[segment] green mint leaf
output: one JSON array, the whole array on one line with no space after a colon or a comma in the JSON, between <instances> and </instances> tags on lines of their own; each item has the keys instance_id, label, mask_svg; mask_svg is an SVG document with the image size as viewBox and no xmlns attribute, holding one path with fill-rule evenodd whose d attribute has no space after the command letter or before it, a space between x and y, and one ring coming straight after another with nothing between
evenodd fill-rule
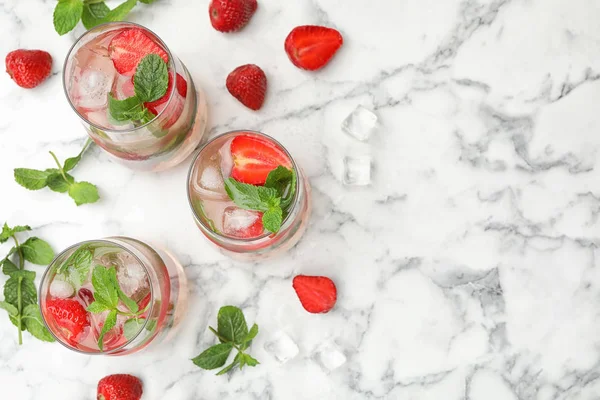
<instances>
[{"instance_id":1,"label":"green mint leaf","mask_svg":"<svg viewBox=\"0 0 600 400\"><path fill-rule=\"evenodd\" d=\"M10 274L11 277L17 278L21 277L25 280L34 281L36 274L36 273L32 271L24 270L17 269L17 270L11 273Z\"/></svg>"},{"instance_id":2,"label":"green mint leaf","mask_svg":"<svg viewBox=\"0 0 600 400\"><path fill-rule=\"evenodd\" d=\"M32 169L20 168L16 168L14 171L14 177L16 182L20 185L24 187L29 190L39 190L43 188L47 185L47 179L50 174L46 172Z\"/></svg>"},{"instance_id":3,"label":"green mint leaf","mask_svg":"<svg viewBox=\"0 0 600 400\"><path fill-rule=\"evenodd\" d=\"M92 203L96 202L99 198L98 190L96 186L88 182L83 181L72 184L69 188L68 193L70 197L74 200L77 206L84 204Z\"/></svg>"},{"instance_id":4,"label":"green mint leaf","mask_svg":"<svg viewBox=\"0 0 600 400\"><path fill-rule=\"evenodd\" d=\"M94 294L95 300L102 303L111 309L116 309L118 302L118 286L115 267L107 268L100 266L96 266L93 271L92 276L92 284L94 288Z\"/></svg>"},{"instance_id":5,"label":"green mint leaf","mask_svg":"<svg viewBox=\"0 0 600 400\"><path fill-rule=\"evenodd\" d=\"M133 339L140 331L144 325L146 319L140 318L134 318L127 320L124 324L123 328L125 339L129 340Z\"/></svg>"},{"instance_id":6,"label":"green mint leaf","mask_svg":"<svg viewBox=\"0 0 600 400\"><path fill-rule=\"evenodd\" d=\"M137 313L139 309L138 305L134 300L130 298L118 287L118 294L119 298L132 313Z\"/></svg>"},{"instance_id":7,"label":"green mint leaf","mask_svg":"<svg viewBox=\"0 0 600 400\"><path fill-rule=\"evenodd\" d=\"M120 21L124 19L129 13L133 9L137 2L137 0L128 0L111 10L110 10L104 18L105 22Z\"/></svg>"},{"instance_id":8,"label":"green mint leaf","mask_svg":"<svg viewBox=\"0 0 600 400\"><path fill-rule=\"evenodd\" d=\"M163 59L157 54L149 54L142 59L138 65L134 77L134 88L136 96L143 102L151 102L159 99L165 95L168 87L168 70L167 65Z\"/></svg>"},{"instance_id":9,"label":"green mint leaf","mask_svg":"<svg viewBox=\"0 0 600 400\"><path fill-rule=\"evenodd\" d=\"M271 208L271 203L277 199L277 192L275 189L271 188L256 186L239 182L231 177L225 180L225 188L228 195L233 202L240 207L245 209L266 212Z\"/></svg>"},{"instance_id":10,"label":"green mint leaf","mask_svg":"<svg viewBox=\"0 0 600 400\"><path fill-rule=\"evenodd\" d=\"M224 338L236 344L241 344L248 333L248 329L243 312L239 308L232 306L225 306L220 308L217 319L218 319L218 334Z\"/></svg>"},{"instance_id":11,"label":"green mint leaf","mask_svg":"<svg viewBox=\"0 0 600 400\"><path fill-rule=\"evenodd\" d=\"M36 237L31 237L25 242L21 245L21 249L23 253L24 258L28 261L34 264L41 265L47 265L53 260L54 256L54 252L48 243L43 240Z\"/></svg>"},{"instance_id":12,"label":"green mint leaf","mask_svg":"<svg viewBox=\"0 0 600 400\"><path fill-rule=\"evenodd\" d=\"M277 233L281 227L282 222L283 218L283 214L282 209L278 206L271 208L263 214L262 220L264 228L268 231L273 233Z\"/></svg>"},{"instance_id":13,"label":"green mint leaf","mask_svg":"<svg viewBox=\"0 0 600 400\"><path fill-rule=\"evenodd\" d=\"M85 28L88 30L92 28L105 22L105 19L110 10L110 8L103 2L98 2L100 3L84 4L82 16L82 22Z\"/></svg>"},{"instance_id":14,"label":"green mint leaf","mask_svg":"<svg viewBox=\"0 0 600 400\"><path fill-rule=\"evenodd\" d=\"M21 226L9 227L6 222L5 222L0 233L0 243L4 243L5 242L17 233L26 231L30 231L31 229L29 226L25 225L26 226Z\"/></svg>"},{"instance_id":15,"label":"green mint leaf","mask_svg":"<svg viewBox=\"0 0 600 400\"><path fill-rule=\"evenodd\" d=\"M244 365L252 366L253 367L261 363L258 362L258 361L248 354L244 353L242 353L241 360L241 366Z\"/></svg>"},{"instance_id":16,"label":"green mint leaf","mask_svg":"<svg viewBox=\"0 0 600 400\"><path fill-rule=\"evenodd\" d=\"M253 325L248 333L243 339L242 343L244 346L244 348L247 348L251 343L253 339L257 336L259 329L257 324L253 324Z\"/></svg>"},{"instance_id":17,"label":"green mint leaf","mask_svg":"<svg viewBox=\"0 0 600 400\"><path fill-rule=\"evenodd\" d=\"M4 301L0 301L0 309L3 309L7 311L10 316L17 316L18 314L18 310L16 307L11 304Z\"/></svg>"},{"instance_id":18,"label":"green mint leaf","mask_svg":"<svg viewBox=\"0 0 600 400\"><path fill-rule=\"evenodd\" d=\"M2 271L5 275L10 276L14 273L21 270L11 261L9 259L5 259L2 264Z\"/></svg>"},{"instance_id":19,"label":"green mint leaf","mask_svg":"<svg viewBox=\"0 0 600 400\"><path fill-rule=\"evenodd\" d=\"M268 175L264 186L276 189L278 194L281 198L285 198L286 194L290 191L290 184L293 178L292 178L295 173L291 170L282 166L278 166L277 168L271 171Z\"/></svg>"},{"instance_id":20,"label":"green mint leaf","mask_svg":"<svg viewBox=\"0 0 600 400\"><path fill-rule=\"evenodd\" d=\"M53 19L55 30L59 35L63 35L72 30L77 24L81 18L83 10L83 0L59 0L59 1L54 10Z\"/></svg>"},{"instance_id":21,"label":"green mint leaf","mask_svg":"<svg viewBox=\"0 0 600 400\"><path fill-rule=\"evenodd\" d=\"M22 277L12 276L6 281L4 288L4 301L18 308L19 305L18 300L18 294L19 282L20 280L21 294L21 307L25 307L31 304L37 305L37 292L33 280L27 279L23 279ZM18 322L15 317L10 317L11 321L16 327ZM25 329L25 326L22 320L21 330Z\"/></svg>"},{"instance_id":22,"label":"green mint leaf","mask_svg":"<svg viewBox=\"0 0 600 400\"><path fill-rule=\"evenodd\" d=\"M234 359L233 362L223 369L219 371L216 375L218 376L223 375L227 373L233 369L233 368L239 364L240 356L241 353L238 353Z\"/></svg>"},{"instance_id":23,"label":"green mint leaf","mask_svg":"<svg viewBox=\"0 0 600 400\"><path fill-rule=\"evenodd\" d=\"M138 0L142 3L147 4L151 4L155 1L157 0Z\"/></svg>"},{"instance_id":24,"label":"green mint leaf","mask_svg":"<svg viewBox=\"0 0 600 400\"><path fill-rule=\"evenodd\" d=\"M93 252L87 245L83 245L73 252L61 266L57 269L57 273L66 275L69 281L74 284L77 288L80 287L82 282L88 275L93 262Z\"/></svg>"},{"instance_id":25,"label":"green mint leaf","mask_svg":"<svg viewBox=\"0 0 600 400\"><path fill-rule=\"evenodd\" d=\"M222 343L213 346L209 348L196 357L192 359L192 362L199 367L206 370L210 370L218 368L223 366L226 362L233 347L233 343Z\"/></svg>"},{"instance_id":26,"label":"green mint leaf","mask_svg":"<svg viewBox=\"0 0 600 400\"><path fill-rule=\"evenodd\" d=\"M101 352L102 350L103 352L103 344L104 346L103 340L105 335L116 325L117 317L117 312L116 310L112 310L107 315L103 325L102 329L98 338L98 346Z\"/></svg>"},{"instance_id":27,"label":"green mint leaf","mask_svg":"<svg viewBox=\"0 0 600 400\"><path fill-rule=\"evenodd\" d=\"M63 193L68 192L70 185L74 183L74 178L70 175L65 173L68 180L66 182L63 176L60 172L58 173L54 173L47 177L47 186L52 190L56 192Z\"/></svg>"},{"instance_id":28,"label":"green mint leaf","mask_svg":"<svg viewBox=\"0 0 600 400\"><path fill-rule=\"evenodd\" d=\"M108 310L112 310L113 308L107 305L100 301L97 300L93 302L85 309L88 311L95 314L101 313Z\"/></svg>"},{"instance_id":29,"label":"green mint leaf","mask_svg":"<svg viewBox=\"0 0 600 400\"><path fill-rule=\"evenodd\" d=\"M133 96L122 100L117 100L110 92L108 95L108 109L111 117L117 121L122 122L132 120L137 120L139 115L143 112L143 103L137 96Z\"/></svg>"},{"instance_id":30,"label":"green mint leaf","mask_svg":"<svg viewBox=\"0 0 600 400\"><path fill-rule=\"evenodd\" d=\"M63 169L66 173L67 172L75 168L75 167L81 160L81 154L79 154L79 155L75 157L67 158L64 163Z\"/></svg>"},{"instance_id":31,"label":"green mint leaf","mask_svg":"<svg viewBox=\"0 0 600 400\"><path fill-rule=\"evenodd\" d=\"M54 342L55 340L46 327L43 322L39 308L37 304L30 304L23 309L23 313L22 318L26 329L35 337L40 340L48 342Z\"/></svg>"}]
</instances>

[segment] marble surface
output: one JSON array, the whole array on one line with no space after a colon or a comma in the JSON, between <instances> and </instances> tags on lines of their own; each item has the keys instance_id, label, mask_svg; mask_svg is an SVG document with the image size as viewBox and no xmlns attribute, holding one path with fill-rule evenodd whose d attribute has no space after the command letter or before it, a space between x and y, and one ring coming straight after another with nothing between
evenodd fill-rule
<instances>
[{"instance_id":1,"label":"marble surface","mask_svg":"<svg viewBox=\"0 0 600 400\"><path fill-rule=\"evenodd\" d=\"M232 262L211 247L194 225L185 196L185 181L189 160L172 170L157 174L135 173L118 165L94 148L74 174L99 186L102 198L99 203L77 208L69 197L48 191L30 192L13 183L12 167L51 167L50 149L63 158L76 154L84 140L84 131L64 97L60 77L63 58L82 28L61 38L52 31L51 18L55 0L0 0L0 55L21 47L46 49L54 56L53 78L30 92L16 87L5 74L0 74L0 153L1 221L30 225L58 251L79 240L124 234L167 246L182 260L190 281L191 302L184 325L174 341L131 356L117 358L76 356L57 344L43 344L25 334L23 347L17 346L15 329L3 314L0 319L0 397L15 399L93 399L97 381L107 373L128 372L144 378L145 399L392 399L547 400L600 398L600 111L600 4L595 0L303 0L293 1L259 0L259 10L243 33L223 35L210 28L206 0L159 0L151 7L140 5L128 18L155 30L188 67L209 98L211 135L237 128L259 129L278 138L302 164L312 184L314 212L303 240L283 258L255 265ZM188 360L215 341L206 328L223 304L238 304L261 329L251 351L262 364L222 378L197 368ZM325 24L341 30L346 44L327 68L315 74L298 70L286 59L282 42L294 25ZM268 99L260 113L247 110L228 94L223 84L229 71L243 63L256 63L266 71L269 81ZM298 273L328 275L336 281L340 296L335 310L327 315L309 315L302 310L291 287L291 278ZM339 124L358 103L377 111L382 129L364 146L343 135ZM373 184L367 188L346 188L341 182L344 155L370 153L375 161ZM281 367L263 345L281 329L299 345L299 355ZM333 371L323 371L314 353L326 343L333 344L345 354L348 362Z\"/></svg>"}]
</instances>

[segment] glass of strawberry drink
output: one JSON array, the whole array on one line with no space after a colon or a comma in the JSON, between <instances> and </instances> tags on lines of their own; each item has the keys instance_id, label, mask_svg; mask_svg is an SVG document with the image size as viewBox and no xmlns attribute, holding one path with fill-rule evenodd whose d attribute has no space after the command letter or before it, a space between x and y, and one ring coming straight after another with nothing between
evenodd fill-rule
<instances>
[{"instance_id":1,"label":"glass of strawberry drink","mask_svg":"<svg viewBox=\"0 0 600 400\"><path fill-rule=\"evenodd\" d=\"M188 197L196 223L205 236L220 248L225 254L244 261L252 261L281 253L295 245L305 231L311 208L309 183L302 171L282 145L272 138L260 132L248 131L233 131L219 136L211 140L200 150L192 163L188 176Z\"/></svg>"},{"instance_id":2,"label":"glass of strawberry drink","mask_svg":"<svg viewBox=\"0 0 600 400\"><path fill-rule=\"evenodd\" d=\"M98 145L122 163L135 169L157 171L169 168L183 161L198 145L205 131L207 120L206 100L202 91L196 87L187 69L181 62L153 32L137 24L120 22L100 25L88 31L79 38L68 53L63 71L63 83L65 92L72 107L82 120L89 135Z\"/></svg>"},{"instance_id":3,"label":"glass of strawberry drink","mask_svg":"<svg viewBox=\"0 0 600 400\"><path fill-rule=\"evenodd\" d=\"M179 323L187 301L187 281L182 266L169 252L148 245L135 239L123 237L112 237L104 239L82 242L70 247L59 254L47 269L42 279L39 296L43 320L54 337L69 349L88 354L122 355L137 351L145 347L158 337L164 337Z\"/></svg>"}]
</instances>

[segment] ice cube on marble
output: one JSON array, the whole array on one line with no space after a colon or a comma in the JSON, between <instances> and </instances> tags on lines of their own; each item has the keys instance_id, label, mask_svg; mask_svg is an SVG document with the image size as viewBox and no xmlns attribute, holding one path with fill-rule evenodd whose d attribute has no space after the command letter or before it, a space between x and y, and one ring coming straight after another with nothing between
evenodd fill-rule
<instances>
[{"instance_id":1,"label":"ice cube on marble","mask_svg":"<svg viewBox=\"0 0 600 400\"><path fill-rule=\"evenodd\" d=\"M72 297L75 291L74 287L68 282L58 279L54 279L50 285L50 292L51 296L59 298L64 299Z\"/></svg>"},{"instance_id":2,"label":"ice cube on marble","mask_svg":"<svg viewBox=\"0 0 600 400\"><path fill-rule=\"evenodd\" d=\"M334 370L340 367L346 363L347 358L343 351L336 345L332 343L326 343L318 349L315 353L313 357L317 362L325 371L329 372Z\"/></svg>"},{"instance_id":3,"label":"ice cube on marble","mask_svg":"<svg viewBox=\"0 0 600 400\"><path fill-rule=\"evenodd\" d=\"M345 133L354 138L360 141L367 141L376 130L378 123L378 118L376 114L359 104L346 118L342 123L342 128Z\"/></svg>"},{"instance_id":4,"label":"ice cube on marble","mask_svg":"<svg viewBox=\"0 0 600 400\"><path fill-rule=\"evenodd\" d=\"M264 349L276 359L279 363L283 364L287 362L296 357L299 353L299 348L292 338L283 331L279 331L270 338L264 345Z\"/></svg>"},{"instance_id":5,"label":"ice cube on marble","mask_svg":"<svg viewBox=\"0 0 600 400\"><path fill-rule=\"evenodd\" d=\"M365 186L371 184L372 158L368 155L363 155L359 156L348 156L344 157L344 162L343 183L352 186Z\"/></svg>"},{"instance_id":6,"label":"ice cube on marble","mask_svg":"<svg viewBox=\"0 0 600 400\"><path fill-rule=\"evenodd\" d=\"M247 210L234 206L229 206L224 210L223 217L223 232L228 235L236 237L241 235L241 233L252 226L262 216L258 211Z\"/></svg>"}]
</instances>

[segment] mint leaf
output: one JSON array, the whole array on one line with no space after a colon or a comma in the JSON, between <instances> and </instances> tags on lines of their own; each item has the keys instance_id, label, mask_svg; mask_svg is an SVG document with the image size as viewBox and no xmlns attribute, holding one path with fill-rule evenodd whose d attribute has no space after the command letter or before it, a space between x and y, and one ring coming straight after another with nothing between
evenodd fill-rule
<instances>
[{"instance_id":1,"label":"mint leaf","mask_svg":"<svg viewBox=\"0 0 600 400\"><path fill-rule=\"evenodd\" d=\"M218 376L223 375L227 373L233 369L233 368L239 364L240 356L242 353L238 353L234 359L233 362L223 369L216 374Z\"/></svg>"},{"instance_id":2,"label":"mint leaf","mask_svg":"<svg viewBox=\"0 0 600 400\"><path fill-rule=\"evenodd\" d=\"M3 309L7 311L10 316L17 316L18 314L18 310L16 307L11 304L4 301L0 301L0 309Z\"/></svg>"},{"instance_id":3,"label":"mint leaf","mask_svg":"<svg viewBox=\"0 0 600 400\"><path fill-rule=\"evenodd\" d=\"M32 281L35 279L36 273L32 271L18 269L15 271L10 273L10 277L18 278L20 277L24 279L24 280L28 280Z\"/></svg>"},{"instance_id":4,"label":"mint leaf","mask_svg":"<svg viewBox=\"0 0 600 400\"><path fill-rule=\"evenodd\" d=\"M63 35L72 30L77 24L81 18L83 10L83 0L59 0L59 1L54 10L53 19L55 30L59 35Z\"/></svg>"},{"instance_id":5,"label":"mint leaf","mask_svg":"<svg viewBox=\"0 0 600 400\"><path fill-rule=\"evenodd\" d=\"M138 0L141 2L145 4L151 4L155 1L157 0Z\"/></svg>"},{"instance_id":6,"label":"mint leaf","mask_svg":"<svg viewBox=\"0 0 600 400\"><path fill-rule=\"evenodd\" d=\"M31 237L25 242L21 245L23 256L26 260L34 264L41 265L47 265L53 260L54 256L54 252L48 243L43 240L36 237Z\"/></svg>"},{"instance_id":7,"label":"mint leaf","mask_svg":"<svg viewBox=\"0 0 600 400\"><path fill-rule=\"evenodd\" d=\"M105 17L103 22L119 21L123 20L129 13L137 3L137 0L128 0L118 6L114 9L109 11Z\"/></svg>"},{"instance_id":8,"label":"mint leaf","mask_svg":"<svg viewBox=\"0 0 600 400\"><path fill-rule=\"evenodd\" d=\"M109 310L113 309L100 301L93 301L86 309L86 310L92 313L93 313L97 314Z\"/></svg>"},{"instance_id":9,"label":"mint leaf","mask_svg":"<svg viewBox=\"0 0 600 400\"><path fill-rule=\"evenodd\" d=\"M265 212L271 208L271 204L277 197L277 192L275 189L271 188L256 186L239 182L231 177L225 180L225 188L228 195L235 204L242 208L250 210L255 210Z\"/></svg>"},{"instance_id":10,"label":"mint leaf","mask_svg":"<svg viewBox=\"0 0 600 400\"><path fill-rule=\"evenodd\" d=\"M261 363L258 362L258 361L248 354L244 353L240 353L243 355L241 355L240 366L246 365L254 367L255 366Z\"/></svg>"},{"instance_id":11,"label":"mint leaf","mask_svg":"<svg viewBox=\"0 0 600 400\"><path fill-rule=\"evenodd\" d=\"M68 192L69 196L74 200L77 206L84 204L93 203L99 199L99 195L96 186L88 182L76 182L70 186Z\"/></svg>"},{"instance_id":12,"label":"mint leaf","mask_svg":"<svg viewBox=\"0 0 600 400\"><path fill-rule=\"evenodd\" d=\"M87 245L83 245L73 252L61 266L57 269L57 273L63 274L70 270L76 271L83 280L88 274L93 261L93 252Z\"/></svg>"},{"instance_id":13,"label":"mint leaf","mask_svg":"<svg viewBox=\"0 0 600 400\"><path fill-rule=\"evenodd\" d=\"M68 180L66 182L63 176L60 172L58 173L54 173L47 177L47 186L52 190L56 192L63 193L67 192L70 186L70 185L74 183L74 178L70 175L65 173Z\"/></svg>"},{"instance_id":14,"label":"mint leaf","mask_svg":"<svg viewBox=\"0 0 600 400\"><path fill-rule=\"evenodd\" d=\"M19 282L20 280L21 296L21 307L25 307L31 304L37 305L37 292L33 280L22 278L24 277L11 276L6 282L4 286L4 301L18 308L19 304L18 299L18 294ZM15 317L10 317L11 321L16 327L18 322ZM21 329L22 331L25 327L22 320Z\"/></svg>"},{"instance_id":15,"label":"mint leaf","mask_svg":"<svg viewBox=\"0 0 600 400\"><path fill-rule=\"evenodd\" d=\"M254 324L251 328L247 335L243 338L242 342L245 347L249 346L252 340L257 336L258 332L258 325Z\"/></svg>"},{"instance_id":16,"label":"mint leaf","mask_svg":"<svg viewBox=\"0 0 600 400\"><path fill-rule=\"evenodd\" d=\"M282 166L278 166L277 168L271 171L268 175L264 186L276 189L280 197L284 197L287 190L292 179L293 171Z\"/></svg>"},{"instance_id":17,"label":"mint leaf","mask_svg":"<svg viewBox=\"0 0 600 400\"><path fill-rule=\"evenodd\" d=\"M281 227L282 222L283 218L283 214L282 209L278 206L271 208L266 212L264 213L262 218L263 226L266 230L273 233L277 233Z\"/></svg>"},{"instance_id":18,"label":"mint leaf","mask_svg":"<svg viewBox=\"0 0 600 400\"><path fill-rule=\"evenodd\" d=\"M149 54L142 59L138 65L134 77L134 88L136 96L143 102L151 102L159 99L165 95L168 87L168 70L167 65L163 59L157 54Z\"/></svg>"},{"instance_id":19,"label":"mint leaf","mask_svg":"<svg viewBox=\"0 0 600 400\"><path fill-rule=\"evenodd\" d=\"M133 339L139 332L142 328L146 320L142 318L133 318L128 320L124 323L123 330L125 338L129 340Z\"/></svg>"},{"instance_id":20,"label":"mint leaf","mask_svg":"<svg viewBox=\"0 0 600 400\"><path fill-rule=\"evenodd\" d=\"M102 329L98 338L98 346L101 352L102 350L103 352L103 345L104 345L103 341L105 334L109 332L116 324L117 318L117 312L116 310L112 310L107 315L103 325Z\"/></svg>"},{"instance_id":21,"label":"mint leaf","mask_svg":"<svg viewBox=\"0 0 600 400\"><path fill-rule=\"evenodd\" d=\"M112 118L119 122L122 122L132 120L137 120L140 114L143 113L143 103L137 96L133 96L123 100L117 100L110 92L108 95L108 109L110 114Z\"/></svg>"},{"instance_id":22,"label":"mint leaf","mask_svg":"<svg viewBox=\"0 0 600 400\"><path fill-rule=\"evenodd\" d=\"M236 344L242 344L244 339L248 333L248 329L243 312L239 308L232 306L223 306L219 311L217 319L218 325L218 332L223 338Z\"/></svg>"},{"instance_id":23,"label":"mint leaf","mask_svg":"<svg viewBox=\"0 0 600 400\"><path fill-rule=\"evenodd\" d=\"M138 305L134 300L130 298L121 290L119 286L118 287L118 297L132 313L137 313L139 309Z\"/></svg>"},{"instance_id":24,"label":"mint leaf","mask_svg":"<svg viewBox=\"0 0 600 400\"><path fill-rule=\"evenodd\" d=\"M21 270L11 261L9 259L5 259L3 262L2 267L2 271L5 275L10 276L14 273Z\"/></svg>"},{"instance_id":25,"label":"mint leaf","mask_svg":"<svg viewBox=\"0 0 600 400\"><path fill-rule=\"evenodd\" d=\"M54 342L55 340L46 327L42 321L41 313L37 304L30 304L24 308L23 312L22 319L27 330L35 337L40 340L48 342Z\"/></svg>"},{"instance_id":26,"label":"mint leaf","mask_svg":"<svg viewBox=\"0 0 600 400\"><path fill-rule=\"evenodd\" d=\"M27 225L23 226L16 226L12 228L8 226L6 222L5 222L0 233L0 243L4 243L5 242L9 239L15 234L20 232L29 231L32 229ZM10 253L7 257L11 254L13 253Z\"/></svg>"},{"instance_id":27,"label":"mint leaf","mask_svg":"<svg viewBox=\"0 0 600 400\"><path fill-rule=\"evenodd\" d=\"M89 30L90 29L105 22L105 18L111 9L103 2L98 2L100 3L84 4L82 16L82 22L85 28Z\"/></svg>"},{"instance_id":28,"label":"mint leaf","mask_svg":"<svg viewBox=\"0 0 600 400\"><path fill-rule=\"evenodd\" d=\"M104 304L109 309L116 309L118 302L118 286L115 267L107 268L100 266L96 266L93 271L92 276L92 284L94 288L94 296L96 301Z\"/></svg>"},{"instance_id":29,"label":"mint leaf","mask_svg":"<svg viewBox=\"0 0 600 400\"><path fill-rule=\"evenodd\" d=\"M44 188L47 184L47 179L50 174L44 171L22 168L15 168L14 171L14 177L16 182L27 189L32 190L38 190Z\"/></svg>"},{"instance_id":30,"label":"mint leaf","mask_svg":"<svg viewBox=\"0 0 600 400\"><path fill-rule=\"evenodd\" d=\"M233 347L233 343L222 343L213 346L209 348L196 357L192 359L192 362L199 367L206 370L210 370L218 368L223 366L226 362Z\"/></svg>"}]
</instances>

